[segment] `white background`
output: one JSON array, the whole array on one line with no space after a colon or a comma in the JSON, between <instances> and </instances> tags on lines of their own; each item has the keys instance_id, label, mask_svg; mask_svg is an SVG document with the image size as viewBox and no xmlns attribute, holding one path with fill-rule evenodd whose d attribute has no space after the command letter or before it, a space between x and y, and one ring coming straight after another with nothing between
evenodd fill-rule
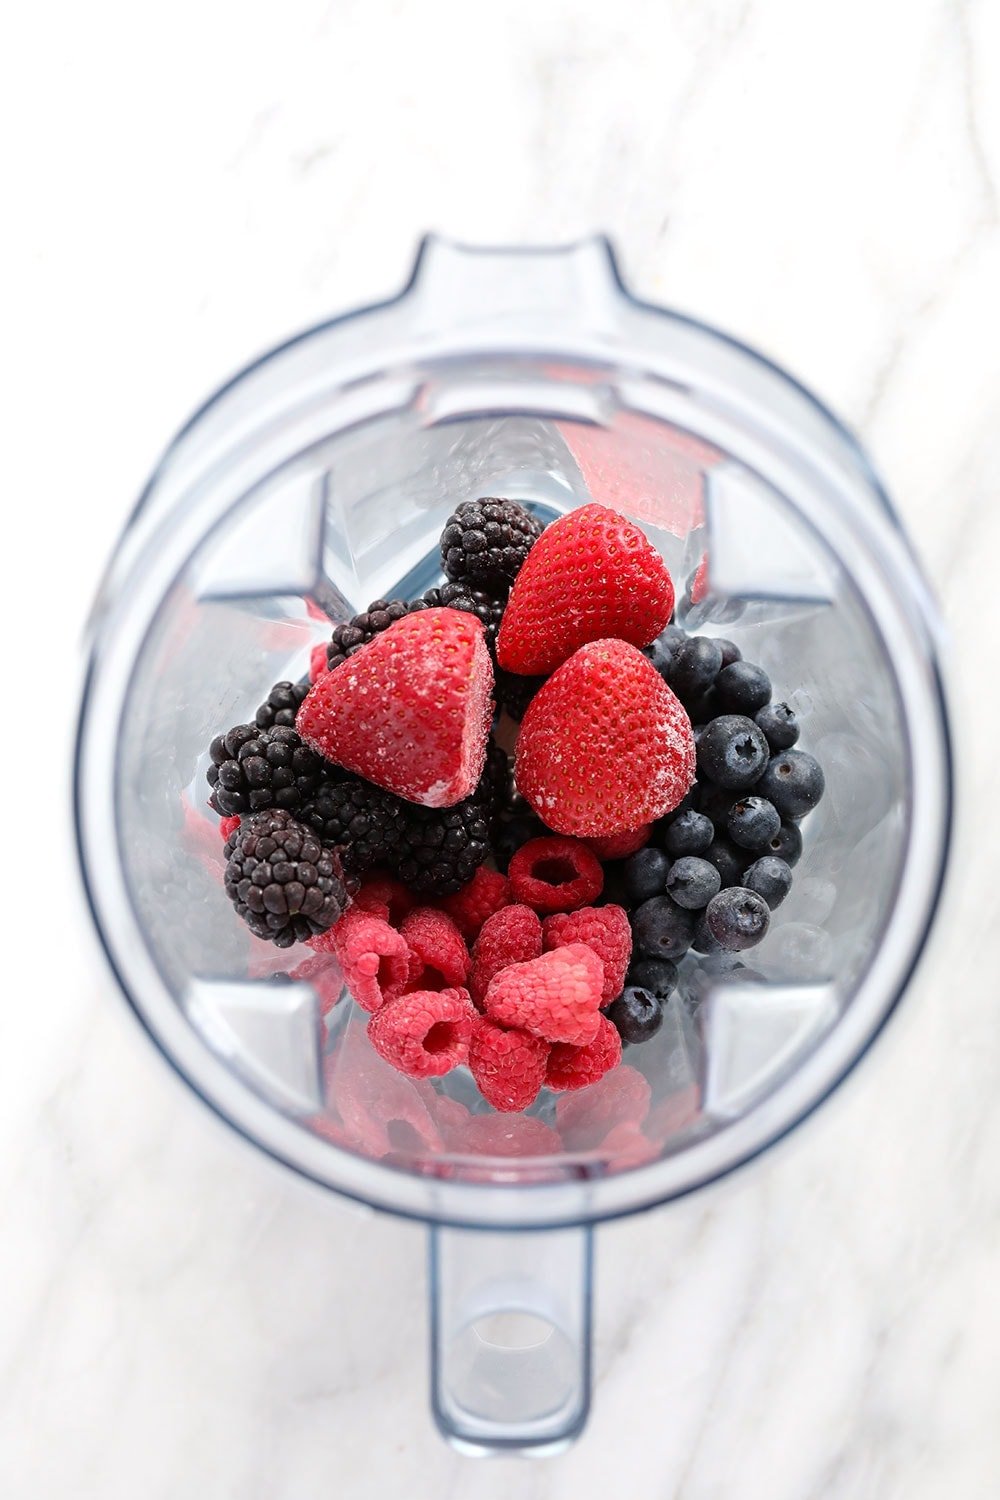
<instances>
[{"instance_id":1,"label":"white background","mask_svg":"<svg viewBox=\"0 0 1000 1500\"><path fill-rule=\"evenodd\" d=\"M2 836L7 962L0 1017L0 1486L5 1500L303 1499L339 1495L571 1500L613 1493L687 1500L985 1500L1000 1493L1000 1001L997 818L1000 507L1000 7L991 0L745 0L465 3L121 3L19 5L0 42L4 222L0 251L5 698ZM840 1096L788 1146L720 1190L600 1233L595 1416L575 1451L550 1462L474 1464L443 1448L425 1412L423 1239L417 1228L360 1216L262 1163L194 1105L145 1048L100 975L86 941L67 836L68 748L83 618L106 555L157 452L194 405L237 366L301 325L397 289L426 228L485 242L560 240L607 229L636 290L731 328L806 379L859 430L885 476L940 597L952 633L966 824L946 913L902 1016Z\"/></svg>"}]
</instances>

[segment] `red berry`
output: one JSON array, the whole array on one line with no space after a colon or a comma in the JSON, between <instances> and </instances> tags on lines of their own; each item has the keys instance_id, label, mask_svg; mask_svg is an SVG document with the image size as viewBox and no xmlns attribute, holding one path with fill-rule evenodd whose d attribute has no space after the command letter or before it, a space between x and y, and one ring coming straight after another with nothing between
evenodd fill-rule
<instances>
[{"instance_id":1,"label":"red berry","mask_svg":"<svg viewBox=\"0 0 1000 1500\"><path fill-rule=\"evenodd\" d=\"M224 842L228 841L229 837L240 827L240 819L239 814L221 818L219 825L219 832Z\"/></svg>"},{"instance_id":2,"label":"red berry","mask_svg":"<svg viewBox=\"0 0 1000 1500\"><path fill-rule=\"evenodd\" d=\"M581 942L590 948L602 962L604 974L602 1006L615 999L622 993L632 950L631 926L625 910L618 905L610 904L600 908L588 907L569 913L556 913L546 918L543 927L544 947L549 950Z\"/></svg>"},{"instance_id":3,"label":"red berry","mask_svg":"<svg viewBox=\"0 0 1000 1500\"><path fill-rule=\"evenodd\" d=\"M549 678L528 706L517 743L515 773L518 789L548 826L562 833L591 836L612 834L653 821L678 806L695 777L695 749L691 723L682 705L649 661L637 648L619 640L601 640L582 647Z\"/></svg>"},{"instance_id":4,"label":"red berry","mask_svg":"<svg viewBox=\"0 0 1000 1500\"><path fill-rule=\"evenodd\" d=\"M429 1082L404 1077L375 1053L367 1038L365 1029L349 1021L335 1049L323 1060L328 1112L339 1115L349 1136L349 1143L369 1157L380 1158L406 1150L422 1156L442 1150L444 1145L440 1129L429 1111L435 1095Z\"/></svg>"},{"instance_id":5,"label":"red berry","mask_svg":"<svg viewBox=\"0 0 1000 1500\"><path fill-rule=\"evenodd\" d=\"M521 1028L549 1041L583 1045L593 1040L599 1028L601 1018L599 1009L604 979L603 966L591 949L582 944L573 944L541 955L530 961L508 965L490 982L485 999L486 1015L502 1025Z\"/></svg>"},{"instance_id":6,"label":"red berry","mask_svg":"<svg viewBox=\"0 0 1000 1500\"><path fill-rule=\"evenodd\" d=\"M392 925L398 927L407 913L415 905L415 897L401 881L383 872L371 872L364 877L360 888L353 900L354 907L381 916Z\"/></svg>"},{"instance_id":7,"label":"red berry","mask_svg":"<svg viewBox=\"0 0 1000 1500\"><path fill-rule=\"evenodd\" d=\"M399 619L314 684L299 711L296 724L302 738L325 757L405 799L433 808L448 807L470 795L482 774L492 713L492 669L482 624L473 614L446 608L431 608Z\"/></svg>"},{"instance_id":8,"label":"red berry","mask_svg":"<svg viewBox=\"0 0 1000 1500\"><path fill-rule=\"evenodd\" d=\"M534 1116L501 1114L471 1115L461 1133L457 1135L452 1149L470 1154L512 1158L541 1156L559 1154L562 1144L555 1131L543 1121Z\"/></svg>"},{"instance_id":9,"label":"red berry","mask_svg":"<svg viewBox=\"0 0 1000 1500\"><path fill-rule=\"evenodd\" d=\"M551 1048L546 1073L546 1084L555 1091L566 1091L580 1089L598 1081L621 1061L622 1045L619 1033L607 1017L602 1015L597 1035L590 1043L583 1046L556 1044Z\"/></svg>"},{"instance_id":10,"label":"red berry","mask_svg":"<svg viewBox=\"0 0 1000 1500\"><path fill-rule=\"evenodd\" d=\"M505 1112L514 1112L527 1108L538 1095L544 1080L549 1047L547 1041L520 1029L504 1029L481 1015L474 1021L469 1047L469 1067L482 1095L495 1109Z\"/></svg>"},{"instance_id":11,"label":"red berry","mask_svg":"<svg viewBox=\"0 0 1000 1500\"><path fill-rule=\"evenodd\" d=\"M597 1147L612 1127L623 1122L637 1126L643 1122L650 1109L651 1090L648 1080L635 1068L627 1064L620 1064L596 1083L582 1090L562 1093L556 1102L556 1122L567 1150L585 1150Z\"/></svg>"},{"instance_id":12,"label":"red berry","mask_svg":"<svg viewBox=\"0 0 1000 1500\"><path fill-rule=\"evenodd\" d=\"M591 837L584 840L588 847L603 861L623 859L647 845L652 833L652 824L645 824L638 828L611 835Z\"/></svg>"},{"instance_id":13,"label":"red berry","mask_svg":"<svg viewBox=\"0 0 1000 1500\"><path fill-rule=\"evenodd\" d=\"M515 580L499 630L496 656L501 667L520 674L535 675L551 672L583 644L610 636L642 646L653 641L670 619L674 603L674 587L662 558L641 530L618 513L598 504L588 504L550 524L533 546Z\"/></svg>"},{"instance_id":14,"label":"red berry","mask_svg":"<svg viewBox=\"0 0 1000 1500\"><path fill-rule=\"evenodd\" d=\"M326 1017L342 997L344 990L344 977L339 963L334 955L327 953L317 953L303 961L290 971L289 978L309 982L319 999L321 1016Z\"/></svg>"},{"instance_id":15,"label":"red berry","mask_svg":"<svg viewBox=\"0 0 1000 1500\"><path fill-rule=\"evenodd\" d=\"M383 1006L368 1023L368 1035L377 1053L398 1070L412 1077L423 1078L443 1075L468 1060L471 1029L476 1014L465 989L451 988L434 991L417 991L406 994Z\"/></svg>"},{"instance_id":16,"label":"red berry","mask_svg":"<svg viewBox=\"0 0 1000 1500\"><path fill-rule=\"evenodd\" d=\"M696 604L702 602L708 592L708 560L707 553L703 553L694 574L691 585L690 594L692 603Z\"/></svg>"},{"instance_id":17,"label":"red berry","mask_svg":"<svg viewBox=\"0 0 1000 1500\"><path fill-rule=\"evenodd\" d=\"M511 858L508 873L513 898L543 914L575 909L594 901L603 888L603 871L597 856L580 840L554 836L528 840Z\"/></svg>"},{"instance_id":18,"label":"red berry","mask_svg":"<svg viewBox=\"0 0 1000 1500\"><path fill-rule=\"evenodd\" d=\"M472 967L469 978L469 988L474 1003L481 1008L489 985L494 976L513 963L525 962L541 955L543 947L543 931L541 921L535 911L521 903L505 907L486 920L472 950Z\"/></svg>"},{"instance_id":19,"label":"red berry","mask_svg":"<svg viewBox=\"0 0 1000 1500\"><path fill-rule=\"evenodd\" d=\"M409 948L412 957L407 989L426 991L443 990L457 986L465 986L471 961L467 946L455 923L445 912L429 907L417 907L407 913L403 920L400 931Z\"/></svg>"},{"instance_id":20,"label":"red berry","mask_svg":"<svg viewBox=\"0 0 1000 1500\"><path fill-rule=\"evenodd\" d=\"M659 1153L657 1146L638 1125L623 1120L612 1127L596 1148L605 1159L605 1171L616 1171L640 1166L656 1158Z\"/></svg>"},{"instance_id":21,"label":"red berry","mask_svg":"<svg viewBox=\"0 0 1000 1500\"><path fill-rule=\"evenodd\" d=\"M311 940L310 945L319 952L334 954L340 963L347 986L357 1003L366 1011L375 1012L385 1003L401 994L409 978L411 954L405 938L380 917L352 907L329 931Z\"/></svg>"},{"instance_id":22,"label":"red berry","mask_svg":"<svg viewBox=\"0 0 1000 1500\"><path fill-rule=\"evenodd\" d=\"M310 657L309 677L310 683L314 684L327 674L328 670L327 648L326 643L315 645L311 650Z\"/></svg>"},{"instance_id":23,"label":"red berry","mask_svg":"<svg viewBox=\"0 0 1000 1500\"><path fill-rule=\"evenodd\" d=\"M439 904L453 919L465 938L471 942L476 938L486 920L511 901L508 879L498 872L481 865L467 884L455 894L442 898Z\"/></svg>"}]
</instances>

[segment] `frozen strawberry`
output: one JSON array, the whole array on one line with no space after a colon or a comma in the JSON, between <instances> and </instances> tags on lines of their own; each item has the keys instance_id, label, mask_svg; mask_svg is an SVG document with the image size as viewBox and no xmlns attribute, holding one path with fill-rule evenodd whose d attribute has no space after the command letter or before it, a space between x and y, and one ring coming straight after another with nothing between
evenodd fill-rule
<instances>
[{"instance_id":1,"label":"frozen strawberry","mask_svg":"<svg viewBox=\"0 0 1000 1500\"><path fill-rule=\"evenodd\" d=\"M628 916L623 908L614 903L601 907L585 907L569 913L557 913L547 917L543 925L544 947L549 950L575 943L582 943L590 947L601 961L604 971L602 1005L606 1005L622 993L632 950L632 934Z\"/></svg>"},{"instance_id":2,"label":"frozen strawberry","mask_svg":"<svg viewBox=\"0 0 1000 1500\"><path fill-rule=\"evenodd\" d=\"M404 917L400 931L412 954L407 989L431 991L465 985L471 962L467 946L455 923L445 912L429 907L416 907Z\"/></svg>"},{"instance_id":3,"label":"frozen strawberry","mask_svg":"<svg viewBox=\"0 0 1000 1500\"><path fill-rule=\"evenodd\" d=\"M419 991L405 994L381 1007L368 1022L368 1036L379 1056L410 1077L423 1078L442 1075L468 1061L470 1035L476 1014L465 989L453 988L434 991Z\"/></svg>"},{"instance_id":4,"label":"frozen strawberry","mask_svg":"<svg viewBox=\"0 0 1000 1500\"><path fill-rule=\"evenodd\" d=\"M518 1028L506 1029L481 1016L474 1021L469 1046L469 1068L483 1096L496 1110L514 1112L527 1108L538 1095L544 1080L549 1047L545 1040Z\"/></svg>"},{"instance_id":5,"label":"frozen strawberry","mask_svg":"<svg viewBox=\"0 0 1000 1500\"><path fill-rule=\"evenodd\" d=\"M526 962L509 965L490 982L485 999L486 1014L501 1025L520 1028L548 1041L584 1045L596 1037L601 1019L599 1008L604 980L603 967L591 949L581 944L571 944Z\"/></svg>"},{"instance_id":6,"label":"frozen strawberry","mask_svg":"<svg viewBox=\"0 0 1000 1500\"><path fill-rule=\"evenodd\" d=\"M470 881L457 892L440 900L440 906L453 919L465 938L470 942L474 941L486 920L511 901L508 879L497 871L480 866Z\"/></svg>"},{"instance_id":7,"label":"frozen strawberry","mask_svg":"<svg viewBox=\"0 0 1000 1500\"><path fill-rule=\"evenodd\" d=\"M623 859L643 848L647 845L652 834L652 824L645 824L636 829L609 835L592 837L583 840L600 860L612 860Z\"/></svg>"},{"instance_id":8,"label":"frozen strawberry","mask_svg":"<svg viewBox=\"0 0 1000 1500\"><path fill-rule=\"evenodd\" d=\"M296 725L301 738L327 758L407 800L432 808L449 807L470 795L482 774L492 713L493 674L482 623L472 614L448 608L431 608L401 618L315 683L299 710Z\"/></svg>"},{"instance_id":9,"label":"frozen strawberry","mask_svg":"<svg viewBox=\"0 0 1000 1500\"><path fill-rule=\"evenodd\" d=\"M348 989L361 1007L370 1012L376 1011L387 1001L401 994L409 979L411 956L406 940L381 917L352 907L329 931L312 940L310 946L322 953L333 953L341 966Z\"/></svg>"},{"instance_id":10,"label":"frozen strawberry","mask_svg":"<svg viewBox=\"0 0 1000 1500\"><path fill-rule=\"evenodd\" d=\"M675 808L689 789L695 777L695 747L690 719L679 701L650 662L637 648L619 640L600 640L581 647L539 690L525 714L517 746L515 772L518 789L546 824L559 833L590 837L609 835L653 821Z\"/></svg>"},{"instance_id":11,"label":"frozen strawberry","mask_svg":"<svg viewBox=\"0 0 1000 1500\"><path fill-rule=\"evenodd\" d=\"M513 963L525 962L539 956L543 948L543 932L541 920L530 907L520 904L511 904L487 919L473 947L469 987L474 1004L481 1007L490 983L495 975Z\"/></svg>"},{"instance_id":12,"label":"frozen strawberry","mask_svg":"<svg viewBox=\"0 0 1000 1500\"><path fill-rule=\"evenodd\" d=\"M508 873L513 898L543 914L573 910L595 900L603 888L604 873L597 857L581 840L556 836L531 839L522 845L511 858Z\"/></svg>"},{"instance_id":13,"label":"frozen strawberry","mask_svg":"<svg viewBox=\"0 0 1000 1500\"><path fill-rule=\"evenodd\" d=\"M565 1044L554 1044L550 1051L545 1080L548 1087L558 1091L582 1089L598 1081L621 1061L622 1051L621 1038L612 1023L602 1014L597 1034L591 1042L583 1046L572 1046Z\"/></svg>"},{"instance_id":14,"label":"frozen strawberry","mask_svg":"<svg viewBox=\"0 0 1000 1500\"><path fill-rule=\"evenodd\" d=\"M588 504L551 523L534 544L516 578L502 620L497 641L497 663L506 670L527 675L550 673L583 644L612 636L639 646L651 643L670 620L674 603L674 587L664 561L642 532L620 514L599 504Z\"/></svg>"},{"instance_id":15,"label":"frozen strawberry","mask_svg":"<svg viewBox=\"0 0 1000 1500\"><path fill-rule=\"evenodd\" d=\"M692 579L690 589L691 602L695 604L702 602L708 593L708 560L707 553L703 553Z\"/></svg>"}]
</instances>

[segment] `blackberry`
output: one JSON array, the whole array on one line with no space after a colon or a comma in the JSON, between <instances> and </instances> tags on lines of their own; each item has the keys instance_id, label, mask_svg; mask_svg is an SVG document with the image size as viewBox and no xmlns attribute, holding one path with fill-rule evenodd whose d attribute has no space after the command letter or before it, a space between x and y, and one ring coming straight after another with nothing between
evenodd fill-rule
<instances>
[{"instance_id":1,"label":"blackberry","mask_svg":"<svg viewBox=\"0 0 1000 1500\"><path fill-rule=\"evenodd\" d=\"M319 788L324 774L325 761L304 743L294 728L284 725L261 729L254 725L237 725L213 740L209 748L211 763L206 776L212 789L210 805L223 816L242 815L275 807L295 811Z\"/></svg>"},{"instance_id":2,"label":"blackberry","mask_svg":"<svg viewBox=\"0 0 1000 1500\"><path fill-rule=\"evenodd\" d=\"M402 881L415 892L438 895L454 894L468 881L490 853L488 806L475 794L449 808L433 809L409 803L400 803L403 813L403 827L390 866Z\"/></svg>"},{"instance_id":3,"label":"blackberry","mask_svg":"<svg viewBox=\"0 0 1000 1500\"><path fill-rule=\"evenodd\" d=\"M412 611L414 606L406 601L378 599L372 602L366 610L334 628L331 640L327 646L327 663L331 670L342 663L351 654L362 646L367 644L379 633Z\"/></svg>"},{"instance_id":4,"label":"blackberry","mask_svg":"<svg viewBox=\"0 0 1000 1500\"><path fill-rule=\"evenodd\" d=\"M245 819L226 843L225 888L239 915L256 935L284 948L328 930L346 910L347 896L337 853L324 848L314 833L284 809L275 808Z\"/></svg>"},{"instance_id":5,"label":"blackberry","mask_svg":"<svg viewBox=\"0 0 1000 1500\"><path fill-rule=\"evenodd\" d=\"M487 644L493 654L496 636L506 603L506 589L500 598L480 589L475 589L464 583L447 582L442 585L428 589L421 598L410 605L411 611L433 607L446 607L456 609L476 615L484 625Z\"/></svg>"},{"instance_id":6,"label":"blackberry","mask_svg":"<svg viewBox=\"0 0 1000 1500\"><path fill-rule=\"evenodd\" d=\"M533 813L529 811L503 820L494 832L493 851L496 864L501 873L507 873L510 860L520 847L534 838L546 836L549 832L541 820Z\"/></svg>"},{"instance_id":7,"label":"blackberry","mask_svg":"<svg viewBox=\"0 0 1000 1500\"><path fill-rule=\"evenodd\" d=\"M517 502L495 497L487 497L462 503L448 519L441 537L442 569L451 581L486 585L493 591L508 590L542 530L542 525Z\"/></svg>"},{"instance_id":8,"label":"blackberry","mask_svg":"<svg viewBox=\"0 0 1000 1500\"><path fill-rule=\"evenodd\" d=\"M509 810L513 787L511 760L507 752L490 739L483 774L477 787L472 795L484 805L490 817L494 818Z\"/></svg>"},{"instance_id":9,"label":"blackberry","mask_svg":"<svg viewBox=\"0 0 1000 1500\"><path fill-rule=\"evenodd\" d=\"M269 729L276 726L295 728L297 712L309 690L311 684L307 681L294 684L289 681L283 681L276 684L271 690L266 700L256 711L255 722L258 729Z\"/></svg>"},{"instance_id":10,"label":"blackberry","mask_svg":"<svg viewBox=\"0 0 1000 1500\"><path fill-rule=\"evenodd\" d=\"M520 722L523 718L531 701L546 679L544 676L527 676L513 673L497 667L494 674L495 682L494 693L498 706L506 710L515 721Z\"/></svg>"},{"instance_id":11,"label":"blackberry","mask_svg":"<svg viewBox=\"0 0 1000 1500\"><path fill-rule=\"evenodd\" d=\"M358 777L347 777L341 780L326 780L301 810L300 817L316 834L325 846L337 849L344 868L350 875L360 874L375 865L389 864L396 859L404 826L403 804L399 798Z\"/></svg>"}]
</instances>

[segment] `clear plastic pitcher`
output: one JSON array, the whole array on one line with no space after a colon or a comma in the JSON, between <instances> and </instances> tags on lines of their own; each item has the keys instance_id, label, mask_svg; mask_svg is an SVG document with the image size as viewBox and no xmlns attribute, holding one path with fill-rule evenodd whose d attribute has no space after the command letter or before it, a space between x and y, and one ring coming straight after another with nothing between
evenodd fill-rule
<instances>
[{"instance_id":1,"label":"clear plastic pitcher","mask_svg":"<svg viewBox=\"0 0 1000 1500\"><path fill-rule=\"evenodd\" d=\"M859 1060L900 999L925 942L943 877L951 814L951 765L933 608L907 543L867 461L846 431L808 392L752 351L689 319L636 302L622 287L605 241L548 251L478 251L428 240L400 298L316 328L265 357L217 393L168 449L127 526L95 604L75 775L81 863L94 920L119 986L155 1045L211 1109L277 1160L342 1194L431 1225L432 1408L443 1433L466 1451L555 1451L582 1429L589 1406L592 1226L679 1196L744 1164L803 1120ZM246 720L274 682L303 675L313 645L375 597L411 596L438 580L437 539L454 505L482 494L522 499L548 518L595 499L643 525L678 581L678 623L734 640L803 716L803 742L825 768L827 794L809 821L792 891L744 967L689 954L659 1033L603 1081L573 1095L543 1095L524 1117L494 1115L463 1070L421 1083L394 1072L369 1047L362 1014L347 998L322 1015L340 978L303 948L281 952L250 936L224 895L218 820L207 809L207 744L223 728ZM681 589L705 560L695 601Z\"/></svg>"}]
</instances>

